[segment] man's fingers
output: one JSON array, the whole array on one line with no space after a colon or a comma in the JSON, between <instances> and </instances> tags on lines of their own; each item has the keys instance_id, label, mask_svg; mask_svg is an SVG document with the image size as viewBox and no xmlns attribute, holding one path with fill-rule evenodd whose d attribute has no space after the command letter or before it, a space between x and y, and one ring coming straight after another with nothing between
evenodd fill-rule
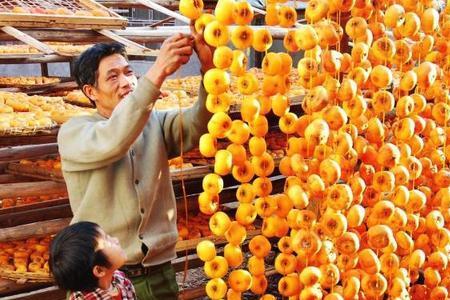
<instances>
[{"instance_id":1,"label":"man's fingers","mask_svg":"<svg viewBox=\"0 0 450 300\"><path fill-rule=\"evenodd\" d=\"M187 63L189 61L190 57L191 56L181 56L179 60L182 65L183 63L183 65Z\"/></svg>"},{"instance_id":2,"label":"man's fingers","mask_svg":"<svg viewBox=\"0 0 450 300\"><path fill-rule=\"evenodd\" d=\"M192 55L192 46L185 46L181 48L179 48L174 50L173 53L176 55L185 55L189 56Z\"/></svg>"},{"instance_id":3,"label":"man's fingers","mask_svg":"<svg viewBox=\"0 0 450 300\"><path fill-rule=\"evenodd\" d=\"M169 49L177 49L186 46L192 46L193 44L193 38L189 37L183 37L183 38L169 44Z\"/></svg>"}]
</instances>

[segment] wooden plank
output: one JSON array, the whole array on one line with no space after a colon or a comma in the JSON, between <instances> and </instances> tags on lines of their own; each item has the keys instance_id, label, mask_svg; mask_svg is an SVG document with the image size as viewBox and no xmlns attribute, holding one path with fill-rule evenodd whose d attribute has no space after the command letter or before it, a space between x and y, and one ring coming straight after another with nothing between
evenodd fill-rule
<instances>
[{"instance_id":1,"label":"wooden plank","mask_svg":"<svg viewBox=\"0 0 450 300\"><path fill-rule=\"evenodd\" d=\"M0 184L0 199L5 198L19 196L32 196L53 194L57 194L66 193L67 191L65 184L55 182L51 181L42 181L38 182L30 182L20 183Z\"/></svg>"},{"instance_id":2,"label":"wooden plank","mask_svg":"<svg viewBox=\"0 0 450 300\"><path fill-rule=\"evenodd\" d=\"M66 291L62 290L55 286L48 287L47 288L48 284L34 284L29 287L34 286L34 290L37 287L45 287L39 289L27 292L24 292L1 298L4 300L17 300L21 299L22 300L66 300Z\"/></svg>"},{"instance_id":3,"label":"wooden plank","mask_svg":"<svg viewBox=\"0 0 450 300\"><path fill-rule=\"evenodd\" d=\"M28 145L12 146L0 148L0 162L8 162L17 161L24 158L33 158L51 154L58 154L58 147L57 143L50 143L48 144Z\"/></svg>"},{"instance_id":4,"label":"wooden plank","mask_svg":"<svg viewBox=\"0 0 450 300\"><path fill-rule=\"evenodd\" d=\"M0 228L4 228L12 227L30 223L33 222L39 222L61 218L72 218L73 216L70 206L67 202L66 204L58 205L50 207L47 207L30 210L26 210L18 212L2 215L0 215ZM1 234L1 229L0 230L0 236Z\"/></svg>"},{"instance_id":5,"label":"wooden plank","mask_svg":"<svg viewBox=\"0 0 450 300\"><path fill-rule=\"evenodd\" d=\"M113 18L107 17L96 17L74 16L67 15L63 16L56 15L34 14L0 14L0 25L6 26L23 27L32 28L30 27L40 28L44 27L49 28L86 29L99 29L103 28L116 29L122 29L126 27L127 21L126 19Z\"/></svg>"},{"instance_id":6,"label":"wooden plank","mask_svg":"<svg viewBox=\"0 0 450 300\"><path fill-rule=\"evenodd\" d=\"M32 236L35 237L40 237L44 236L58 233L60 230L69 225L71 218L63 218L61 219L57 219L39 222L22 225L14 227L0 229L0 242L24 239Z\"/></svg>"},{"instance_id":7,"label":"wooden plank","mask_svg":"<svg viewBox=\"0 0 450 300\"><path fill-rule=\"evenodd\" d=\"M14 174L0 174L0 184L10 183L27 182L35 182L36 180L37 179L27 177L12 175Z\"/></svg>"},{"instance_id":8,"label":"wooden plank","mask_svg":"<svg viewBox=\"0 0 450 300\"><path fill-rule=\"evenodd\" d=\"M165 23L174 19L173 17L168 17L164 19L156 22L148 26L151 27L155 27L165 24Z\"/></svg>"},{"instance_id":9,"label":"wooden plank","mask_svg":"<svg viewBox=\"0 0 450 300\"><path fill-rule=\"evenodd\" d=\"M6 172L10 174L20 175L23 176L27 176L35 178L54 181L64 183L64 179L62 175L62 171L58 169L47 169L36 167L31 165L27 165L18 163L10 163Z\"/></svg>"},{"instance_id":10,"label":"wooden plank","mask_svg":"<svg viewBox=\"0 0 450 300\"><path fill-rule=\"evenodd\" d=\"M56 177L51 177L48 175L42 175L33 173L27 174L22 172L9 169L6 171L10 174L22 176L28 176L37 179L47 180L51 179L56 182L63 183L64 183L64 179L61 177L62 178Z\"/></svg>"},{"instance_id":11,"label":"wooden plank","mask_svg":"<svg viewBox=\"0 0 450 300\"><path fill-rule=\"evenodd\" d=\"M41 41L67 42L67 36L70 35L71 42L76 43L91 43L106 42L110 41L110 38L99 34L97 31L91 30L80 30L76 29L68 30L64 30L52 28L41 28L37 29L23 29L22 31L35 38ZM121 36L134 41L143 43L144 42L161 42L165 38L157 37L149 37L145 35L141 36L138 35L128 36L125 34L121 34ZM0 40L5 41L15 41L16 39L5 33L0 30Z\"/></svg>"},{"instance_id":12,"label":"wooden plank","mask_svg":"<svg viewBox=\"0 0 450 300\"><path fill-rule=\"evenodd\" d=\"M198 299L202 297L206 296L206 294L205 287L195 287L197 288L184 289L179 292L178 299L181 300L185 300Z\"/></svg>"},{"instance_id":13,"label":"wooden plank","mask_svg":"<svg viewBox=\"0 0 450 300\"><path fill-rule=\"evenodd\" d=\"M174 170L170 172L172 180L173 181L180 181L183 177L184 179L185 180L189 180L193 179L202 178L206 175L211 172L212 168L211 166L196 166L196 167L181 169Z\"/></svg>"},{"instance_id":14,"label":"wooden plank","mask_svg":"<svg viewBox=\"0 0 450 300\"><path fill-rule=\"evenodd\" d=\"M9 35L13 36L19 40L37 49L46 54L52 54L56 52L52 49L52 48L45 44L39 41L19 30L11 26L4 26L0 29Z\"/></svg>"},{"instance_id":15,"label":"wooden plank","mask_svg":"<svg viewBox=\"0 0 450 300\"><path fill-rule=\"evenodd\" d=\"M64 178L63 178L61 170L57 169L53 169L49 170L41 168L37 168L30 165L21 164L17 163L10 163L6 171L7 173L22 176L28 176L34 178L49 180L64 183ZM181 181L181 179L188 180L202 178L206 175L211 172L213 166L198 166L181 170L182 169L173 170L170 172L172 181Z\"/></svg>"},{"instance_id":16,"label":"wooden plank","mask_svg":"<svg viewBox=\"0 0 450 300\"><path fill-rule=\"evenodd\" d=\"M153 51L150 49L135 42L129 40L116 34L109 30L103 29L96 31L103 35L108 37L111 39L123 44L136 51L140 54L145 55L151 55ZM156 56L154 52L152 56Z\"/></svg>"},{"instance_id":17,"label":"wooden plank","mask_svg":"<svg viewBox=\"0 0 450 300\"><path fill-rule=\"evenodd\" d=\"M5 215L11 216L9 214L26 212L33 211L39 209L45 209L51 207L62 205L65 205L69 203L69 199L66 197L60 197L62 198L58 198L47 200L42 201L29 204L15 206L4 208L0 208L0 216Z\"/></svg>"},{"instance_id":18,"label":"wooden plank","mask_svg":"<svg viewBox=\"0 0 450 300\"><path fill-rule=\"evenodd\" d=\"M190 20L186 17L180 14L168 9L163 6L156 3L150 0L136 0L140 3L141 3L146 6L153 9L172 17L186 24L190 24Z\"/></svg>"},{"instance_id":19,"label":"wooden plank","mask_svg":"<svg viewBox=\"0 0 450 300\"><path fill-rule=\"evenodd\" d=\"M126 35L130 36L137 35L145 36L164 37L168 37L178 32L186 34L190 33L190 28L186 25L179 26L168 26L158 27L154 30L149 30L148 27L130 27L125 30L114 30L114 32L120 35ZM268 29L274 39L283 39L286 34L289 30L288 28L275 27L272 26L268 27L260 25L253 25L249 26L254 30L265 28ZM231 32L236 26L228 26ZM142 1L149 1L147 0L139 0Z\"/></svg>"},{"instance_id":20,"label":"wooden plank","mask_svg":"<svg viewBox=\"0 0 450 300\"><path fill-rule=\"evenodd\" d=\"M46 63L42 63L40 64L41 68L41 76L45 77L49 77L48 66L48 64Z\"/></svg>"},{"instance_id":21,"label":"wooden plank","mask_svg":"<svg viewBox=\"0 0 450 300\"><path fill-rule=\"evenodd\" d=\"M50 284L38 283L30 283L20 284L15 281L6 279L0 278L0 298L3 300L8 299L23 299L16 297L21 293L22 293L34 290L48 286ZM12 296L7 296L10 295Z\"/></svg>"},{"instance_id":22,"label":"wooden plank","mask_svg":"<svg viewBox=\"0 0 450 300\"><path fill-rule=\"evenodd\" d=\"M144 5L135 0L98 0L97 2L107 7L129 8L146 8L148 7ZM165 0L154 0L154 2L163 6L170 9L178 9L179 3L179 1Z\"/></svg>"},{"instance_id":23,"label":"wooden plank","mask_svg":"<svg viewBox=\"0 0 450 300\"><path fill-rule=\"evenodd\" d=\"M51 129L47 132L39 133L34 134L36 135L28 136L0 136L0 147L22 145L37 144L56 143L57 134L60 127L56 127Z\"/></svg>"},{"instance_id":24,"label":"wooden plank","mask_svg":"<svg viewBox=\"0 0 450 300\"><path fill-rule=\"evenodd\" d=\"M4 64L23 64L38 63L59 62L65 62L71 59L56 54L46 55L44 55L44 54L36 56L35 54L30 54L28 55L22 55L21 57L15 58L11 58L3 56L0 56L1 63Z\"/></svg>"}]
</instances>

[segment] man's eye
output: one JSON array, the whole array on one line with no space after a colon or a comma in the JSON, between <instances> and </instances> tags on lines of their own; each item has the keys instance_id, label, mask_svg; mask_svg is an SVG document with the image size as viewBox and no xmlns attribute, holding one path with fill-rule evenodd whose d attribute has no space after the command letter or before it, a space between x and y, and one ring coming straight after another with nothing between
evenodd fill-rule
<instances>
[{"instance_id":1,"label":"man's eye","mask_svg":"<svg viewBox=\"0 0 450 300\"><path fill-rule=\"evenodd\" d=\"M134 74L135 73L131 70L130 70L125 73L129 76L130 76Z\"/></svg>"},{"instance_id":2,"label":"man's eye","mask_svg":"<svg viewBox=\"0 0 450 300\"><path fill-rule=\"evenodd\" d=\"M109 77L108 76L108 80L116 80L118 76L117 75L113 75Z\"/></svg>"}]
</instances>

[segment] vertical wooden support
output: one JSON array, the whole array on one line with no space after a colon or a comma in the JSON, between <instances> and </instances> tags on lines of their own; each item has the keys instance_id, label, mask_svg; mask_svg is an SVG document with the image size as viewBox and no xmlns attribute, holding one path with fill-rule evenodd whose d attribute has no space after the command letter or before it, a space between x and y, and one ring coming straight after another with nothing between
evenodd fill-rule
<instances>
[{"instance_id":1,"label":"vertical wooden support","mask_svg":"<svg viewBox=\"0 0 450 300\"><path fill-rule=\"evenodd\" d=\"M50 76L49 75L48 70L48 63L40 63L41 71L41 76L46 77Z\"/></svg>"}]
</instances>

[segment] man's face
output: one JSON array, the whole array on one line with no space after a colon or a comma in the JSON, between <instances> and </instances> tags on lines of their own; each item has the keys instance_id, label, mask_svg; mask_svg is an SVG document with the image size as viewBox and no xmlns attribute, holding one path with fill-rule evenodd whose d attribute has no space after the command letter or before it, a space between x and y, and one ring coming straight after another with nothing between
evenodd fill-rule
<instances>
[{"instance_id":1,"label":"man's face","mask_svg":"<svg viewBox=\"0 0 450 300\"><path fill-rule=\"evenodd\" d=\"M97 108L100 114L109 117L116 106L124 97L133 91L137 83L137 79L127 60L121 54L113 54L102 59L99 64L97 78L97 82L96 86L85 86L85 91L92 100L96 101Z\"/></svg>"}]
</instances>

